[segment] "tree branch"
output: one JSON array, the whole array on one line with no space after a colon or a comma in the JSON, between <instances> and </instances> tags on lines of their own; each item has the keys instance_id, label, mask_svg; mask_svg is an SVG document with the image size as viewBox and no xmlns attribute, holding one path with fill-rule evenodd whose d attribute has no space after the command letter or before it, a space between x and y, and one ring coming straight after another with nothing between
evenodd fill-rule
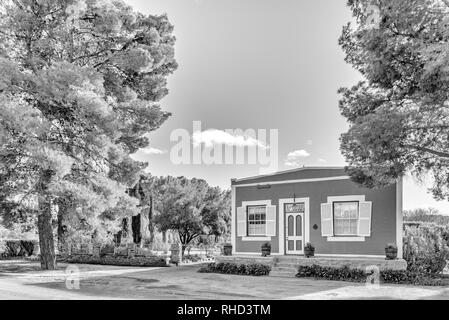
<instances>
[{"instance_id":1,"label":"tree branch","mask_svg":"<svg viewBox=\"0 0 449 320\"><path fill-rule=\"evenodd\" d=\"M426 147L411 145L403 145L403 147L404 147L417 150L418 151L426 152L437 156L445 158L449 158L449 153L431 149Z\"/></svg>"}]
</instances>

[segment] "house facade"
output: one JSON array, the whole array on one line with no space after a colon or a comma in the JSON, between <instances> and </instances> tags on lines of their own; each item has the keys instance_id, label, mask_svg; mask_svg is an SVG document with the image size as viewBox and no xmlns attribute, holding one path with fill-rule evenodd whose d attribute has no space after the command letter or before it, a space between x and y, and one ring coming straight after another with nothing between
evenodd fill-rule
<instances>
[{"instance_id":1,"label":"house facade","mask_svg":"<svg viewBox=\"0 0 449 320\"><path fill-rule=\"evenodd\" d=\"M305 243L311 242L315 249L315 256L366 257L385 257L385 246L389 243L395 243L398 247L398 258L402 258L402 180L382 189L370 189L362 188L351 181L343 168L311 167L248 178L232 180L232 236L233 254L260 255L262 243L271 242L271 255L303 255Z\"/></svg>"}]
</instances>

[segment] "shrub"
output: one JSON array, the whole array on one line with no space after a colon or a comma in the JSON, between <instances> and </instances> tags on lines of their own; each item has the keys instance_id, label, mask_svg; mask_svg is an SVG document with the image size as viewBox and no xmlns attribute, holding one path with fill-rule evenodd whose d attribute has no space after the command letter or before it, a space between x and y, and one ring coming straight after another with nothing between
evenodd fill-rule
<instances>
[{"instance_id":1,"label":"shrub","mask_svg":"<svg viewBox=\"0 0 449 320\"><path fill-rule=\"evenodd\" d=\"M156 267L165 267L166 265L165 259L158 257L138 257L132 258L112 256L95 257L91 255L81 255L68 258L63 261L68 263L85 264L94 264L105 265L128 266Z\"/></svg>"},{"instance_id":2,"label":"shrub","mask_svg":"<svg viewBox=\"0 0 449 320\"><path fill-rule=\"evenodd\" d=\"M445 226L438 226L431 224L427 224L419 227L406 227L404 239L404 257L407 262L407 270L412 272L432 274L438 274L442 272L446 265L446 263L449 258L449 249L448 245L449 235L449 229Z\"/></svg>"},{"instance_id":3,"label":"shrub","mask_svg":"<svg viewBox=\"0 0 449 320\"><path fill-rule=\"evenodd\" d=\"M183 261L187 261L196 262L200 261L203 259L198 255L184 255L183 260Z\"/></svg>"},{"instance_id":4,"label":"shrub","mask_svg":"<svg viewBox=\"0 0 449 320\"><path fill-rule=\"evenodd\" d=\"M322 279L333 280L346 281L361 282L365 281L367 276L364 271L357 269L352 269L348 266L344 266L340 268L328 267L316 265L310 266L298 266L298 272L296 277L310 277Z\"/></svg>"},{"instance_id":5,"label":"shrub","mask_svg":"<svg viewBox=\"0 0 449 320\"><path fill-rule=\"evenodd\" d=\"M23 256L23 251L21 247L21 243L20 240L8 240L7 242L6 240L7 256L10 257L14 257Z\"/></svg>"},{"instance_id":6,"label":"shrub","mask_svg":"<svg viewBox=\"0 0 449 320\"><path fill-rule=\"evenodd\" d=\"M320 265L313 265L311 266L299 266L296 277L303 278L308 277L318 279L332 280L356 282L366 282L367 277L373 273L368 274L362 270L349 268L349 266L345 266L340 268L319 266ZM412 271L406 270L382 270L379 275L379 280L384 283L403 284L410 284L428 286L445 286L449 285L449 278Z\"/></svg>"},{"instance_id":7,"label":"shrub","mask_svg":"<svg viewBox=\"0 0 449 320\"><path fill-rule=\"evenodd\" d=\"M7 257L7 250L6 241L0 240L0 258L5 257Z\"/></svg>"},{"instance_id":8,"label":"shrub","mask_svg":"<svg viewBox=\"0 0 449 320\"><path fill-rule=\"evenodd\" d=\"M270 266L262 264L246 264L224 263L211 263L199 269L198 272L205 273L219 273L228 274L243 275L260 276L264 276L268 275L271 270Z\"/></svg>"}]
</instances>

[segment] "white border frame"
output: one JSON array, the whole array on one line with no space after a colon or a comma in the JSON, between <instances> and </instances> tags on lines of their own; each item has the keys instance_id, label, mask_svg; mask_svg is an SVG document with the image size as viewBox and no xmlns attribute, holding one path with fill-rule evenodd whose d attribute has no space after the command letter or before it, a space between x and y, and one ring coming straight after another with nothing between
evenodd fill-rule
<instances>
[{"instance_id":1,"label":"white border frame","mask_svg":"<svg viewBox=\"0 0 449 320\"><path fill-rule=\"evenodd\" d=\"M306 198L289 198L279 199L278 213L279 217L278 235L279 247L279 253L283 255L287 255L285 248L285 241L286 243L285 234L285 223L284 218L285 214L284 209L284 205L287 203L301 203L301 202L305 203L304 222L303 220L304 226L304 235L303 246L308 242L310 242L310 213L309 208L310 198L308 197Z\"/></svg>"}]
</instances>

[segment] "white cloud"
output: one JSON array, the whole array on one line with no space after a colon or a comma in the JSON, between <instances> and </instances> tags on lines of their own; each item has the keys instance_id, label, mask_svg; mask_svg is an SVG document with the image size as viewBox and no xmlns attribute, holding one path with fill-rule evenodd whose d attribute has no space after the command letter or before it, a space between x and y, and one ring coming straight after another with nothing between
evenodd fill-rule
<instances>
[{"instance_id":1,"label":"white cloud","mask_svg":"<svg viewBox=\"0 0 449 320\"><path fill-rule=\"evenodd\" d=\"M297 150L290 152L287 156L287 158L284 164L287 166L292 167L297 167L301 165L303 159L309 157L310 155L311 154L307 151L302 149L303 150Z\"/></svg>"},{"instance_id":2,"label":"white cloud","mask_svg":"<svg viewBox=\"0 0 449 320\"><path fill-rule=\"evenodd\" d=\"M220 144L224 145L242 147L251 147L255 146L261 148L267 149L268 147L266 144L248 135L232 134L228 132L221 130L214 129L210 129L200 132L194 132L192 138L194 146L197 146L203 143L207 147L211 147L216 144Z\"/></svg>"},{"instance_id":3,"label":"white cloud","mask_svg":"<svg viewBox=\"0 0 449 320\"><path fill-rule=\"evenodd\" d=\"M319 157L318 162L322 163L326 163L327 161L324 159L320 158Z\"/></svg>"},{"instance_id":4,"label":"white cloud","mask_svg":"<svg viewBox=\"0 0 449 320\"><path fill-rule=\"evenodd\" d=\"M309 146L313 144L313 141L311 140L307 140L306 144L307 142L307 146L308 144Z\"/></svg>"},{"instance_id":5,"label":"white cloud","mask_svg":"<svg viewBox=\"0 0 449 320\"><path fill-rule=\"evenodd\" d=\"M289 158L287 159L294 159L301 158L305 158L310 156L310 153L305 150L296 150L294 151L289 153L287 157Z\"/></svg>"},{"instance_id":6,"label":"white cloud","mask_svg":"<svg viewBox=\"0 0 449 320\"><path fill-rule=\"evenodd\" d=\"M150 148L152 147L148 148L141 149L142 152L149 155L153 155L154 154L159 155L167 153L167 151L158 149L156 148Z\"/></svg>"}]
</instances>

